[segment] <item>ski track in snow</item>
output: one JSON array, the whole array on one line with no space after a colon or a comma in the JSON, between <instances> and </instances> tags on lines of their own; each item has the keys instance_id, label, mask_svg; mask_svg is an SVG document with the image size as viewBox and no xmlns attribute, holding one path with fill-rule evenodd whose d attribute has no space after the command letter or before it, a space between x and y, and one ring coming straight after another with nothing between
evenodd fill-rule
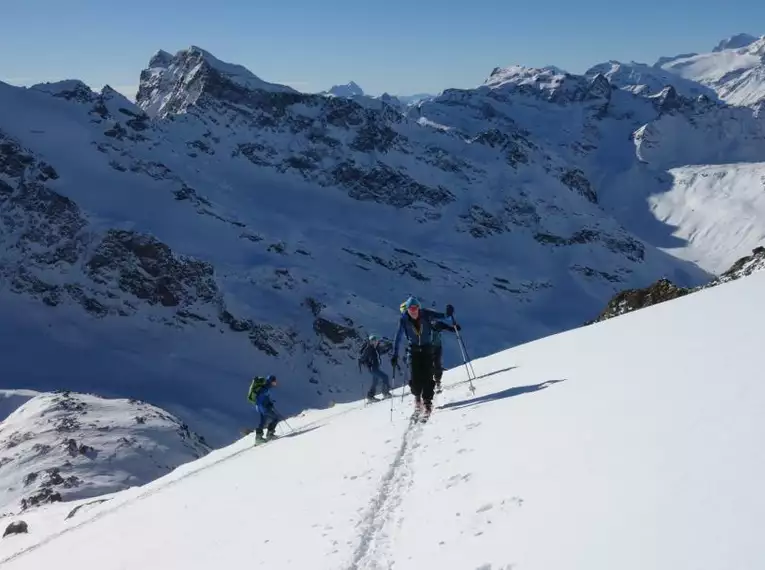
<instances>
[{"instance_id":1,"label":"ski track in snow","mask_svg":"<svg viewBox=\"0 0 765 570\"><path fill-rule=\"evenodd\" d=\"M390 557L391 525L395 523L397 508L401 503L407 491L411 486L413 474L411 467L412 451L418 447L417 440L422 428L421 423L412 423L404 433L401 445L388 470L381 482L378 493L373 501L368 513L364 519L364 529L360 536L360 541L348 570L374 570L392 567L393 562Z\"/></svg>"}]
</instances>

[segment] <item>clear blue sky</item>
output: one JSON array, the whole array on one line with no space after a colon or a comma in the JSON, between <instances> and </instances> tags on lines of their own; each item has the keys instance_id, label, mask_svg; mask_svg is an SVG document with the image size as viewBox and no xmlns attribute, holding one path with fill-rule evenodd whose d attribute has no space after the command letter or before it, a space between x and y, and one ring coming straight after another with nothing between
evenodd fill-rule
<instances>
[{"instance_id":1,"label":"clear blue sky","mask_svg":"<svg viewBox=\"0 0 765 570\"><path fill-rule=\"evenodd\" d=\"M761 35L765 28L765 6L763 0L736 0L735 4L713 0L642 0L626 2L599 0L384 0L152 0L113 1L75 0L0 0L0 80L20 85L75 77L99 89L105 82L123 92L134 90L150 56L160 48L172 53L194 44L210 51L221 60L242 64L264 80L289 84L300 90L316 91L354 79L368 94L434 92L450 87L471 87L481 83L495 66L518 64L537 66L553 64L572 72L580 72L597 63L611 59L652 63L660 56L695 51L709 51L723 38L741 32Z\"/></svg>"}]
</instances>

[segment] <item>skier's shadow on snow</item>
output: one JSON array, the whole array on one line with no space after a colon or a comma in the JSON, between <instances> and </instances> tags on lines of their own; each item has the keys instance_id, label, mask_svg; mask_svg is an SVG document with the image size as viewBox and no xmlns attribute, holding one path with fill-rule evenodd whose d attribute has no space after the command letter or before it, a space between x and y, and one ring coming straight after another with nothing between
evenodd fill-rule
<instances>
[{"instance_id":1,"label":"skier's shadow on snow","mask_svg":"<svg viewBox=\"0 0 765 570\"><path fill-rule=\"evenodd\" d=\"M537 391L542 390L556 383L564 381L566 379L556 379L547 381L539 384L524 386L510 388L502 391L465 400L450 402L438 407L440 409L458 409L497 400L514 397L520 395Z\"/></svg>"}]
</instances>

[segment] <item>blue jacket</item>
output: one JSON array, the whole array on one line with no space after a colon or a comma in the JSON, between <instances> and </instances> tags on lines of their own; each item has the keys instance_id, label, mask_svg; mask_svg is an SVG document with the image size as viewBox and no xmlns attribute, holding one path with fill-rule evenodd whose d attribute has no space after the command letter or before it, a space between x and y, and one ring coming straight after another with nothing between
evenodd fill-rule
<instances>
[{"instance_id":1,"label":"blue jacket","mask_svg":"<svg viewBox=\"0 0 765 570\"><path fill-rule=\"evenodd\" d=\"M257 410L262 413L263 411L267 410L273 406L273 401L270 396L270 392L272 388L271 384L266 384L258 393L255 401Z\"/></svg>"},{"instance_id":2,"label":"blue jacket","mask_svg":"<svg viewBox=\"0 0 765 570\"><path fill-rule=\"evenodd\" d=\"M411 318L407 312L402 313L399 322L399 326L394 340L392 357L397 359L400 341L403 335L406 335L410 347L433 347L434 320L438 319L442 319L446 317L444 313L433 311L429 309L421 308L419 314L417 321Z\"/></svg>"}]
</instances>

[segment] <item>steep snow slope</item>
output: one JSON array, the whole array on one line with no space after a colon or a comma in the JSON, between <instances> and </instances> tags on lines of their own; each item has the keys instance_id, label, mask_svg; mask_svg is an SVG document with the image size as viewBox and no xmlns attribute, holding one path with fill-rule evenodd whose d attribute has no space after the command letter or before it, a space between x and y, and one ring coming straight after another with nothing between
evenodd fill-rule
<instances>
[{"instance_id":1,"label":"steep snow slope","mask_svg":"<svg viewBox=\"0 0 765 570\"><path fill-rule=\"evenodd\" d=\"M40 521L40 533L9 537L0 543L4 569L20 570L55 566L62 569L170 567L206 568L213 564L228 568L482 568L669 569L758 568L765 564L759 523L765 515L765 500L759 491L765 472L765 452L761 444L765 392L753 354L759 353L765 273L758 274L592 326L543 339L476 361L476 395L469 393L462 369L447 373L448 385L429 424L408 426L409 401L394 400L393 422L388 403L355 409L348 406L331 419L327 411L292 423L300 433L252 450L249 437L141 488L122 493L67 522Z\"/></svg>"},{"instance_id":2,"label":"steep snow slope","mask_svg":"<svg viewBox=\"0 0 765 570\"><path fill-rule=\"evenodd\" d=\"M753 105L765 99L765 65L762 60L765 55L765 36L749 42L751 38L743 35L739 38L734 38L729 42L724 42L713 51L709 53L680 56L676 58L662 58L655 66L666 71L710 87L716 91L721 99L733 105Z\"/></svg>"},{"instance_id":3,"label":"steep snow slope","mask_svg":"<svg viewBox=\"0 0 765 570\"><path fill-rule=\"evenodd\" d=\"M159 51L143 74L136 106L109 88L95 94L80 82L70 81L24 89L0 85L0 198L2 258L1 324L0 349L18 386L46 390L62 388L149 401L180 417L214 445L230 441L253 414L244 397L252 374L275 372L283 378L280 406L285 413L359 398L364 388L353 358L362 338L370 332L393 335L399 302L413 292L430 305L456 304L476 356L573 326L596 313L617 290L646 285L664 274L686 285L703 283L708 274L641 241L600 208L597 194L581 171L534 142L510 122L478 125L469 138L424 126L379 100L373 105L342 98L305 94L263 82L242 68L223 63L196 46L173 55ZM609 88L600 81L587 88L593 106L602 105ZM445 356L447 367L460 361L452 345Z\"/></svg>"},{"instance_id":4,"label":"steep snow slope","mask_svg":"<svg viewBox=\"0 0 765 570\"><path fill-rule=\"evenodd\" d=\"M94 497L151 481L184 463L202 457L211 449L182 422L154 406L134 400L108 400L92 395L64 393L38 395L23 404L0 423L0 512L15 512L48 503Z\"/></svg>"},{"instance_id":5,"label":"steep snow slope","mask_svg":"<svg viewBox=\"0 0 765 570\"><path fill-rule=\"evenodd\" d=\"M765 163L741 163L724 165L692 166L669 169L674 180L670 191L648 197L652 210L657 219L677 227L675 235L685 240L688 244L676 250L668 247L667 251L682 258L697 263L709 271L718 274L727 269L731 264L731 253L738 257L765 243Z\"/></svg>"}]
</instances>

